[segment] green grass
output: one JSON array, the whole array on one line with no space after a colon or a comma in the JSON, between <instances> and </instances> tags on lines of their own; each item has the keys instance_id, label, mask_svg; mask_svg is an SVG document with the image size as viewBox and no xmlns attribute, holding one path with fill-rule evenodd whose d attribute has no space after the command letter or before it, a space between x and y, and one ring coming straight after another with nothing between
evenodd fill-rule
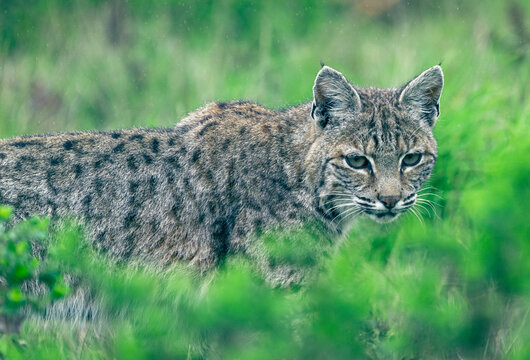
<instances>
[{"instance_id":1,"label":"green grass","mask_svg":"<svg viewBox=\"0 0 530 360\"><path fill-rule=\"evenodd\" d=\"M387 15L375 17L361 13L356 6L339 0L323 5L317 2L200 2L184 1L145 3L130 0L119 42L114 43L108 31L112 5L98 1L68 5L58 0L36 2L31 6L11 1L5 2L7 12L0 16L0 137L33 133L128 127L171 127L185 114L210 101L246 98L277 109L310 100L313 81L321 61L343 72L352 82L361 86L395 87L442 60L445 77L441 114L435 130L439 145L439 159L429 185L430 198L439 204L435 212L424 210L423 225L412 214L386 227L362 220L336 252L326 257L313 283L303 290L273 290L262 284L245 262L235 259L202 281L180 268L161 274L142 267L111 264L83 247L76 232L59 235L54 255L67 272L81 273L104 300L103 310L110 322L95 330L27 320L16 342L3 336L0 351L10 358L153 359L198 358L206 352L224 358L293 358L454 359L525 359L530 357L530 248L527 204L530 200L529 175L530 61L528 37L517 27L504 2L401 2ZM518 1L530 37L530 4Z\"/></svg>"}]
</instances>

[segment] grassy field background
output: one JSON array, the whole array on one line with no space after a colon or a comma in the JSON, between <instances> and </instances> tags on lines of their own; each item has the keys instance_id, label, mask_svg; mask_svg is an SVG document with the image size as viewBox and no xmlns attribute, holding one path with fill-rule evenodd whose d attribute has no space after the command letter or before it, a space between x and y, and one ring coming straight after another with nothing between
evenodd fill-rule
<instances>
[{"instance_id":1,"label":"grassy field background","mask_svg":"<svg viewBox=\"0 0 530 360\"><path fill-rule=\"evenodd\" d=\"M530 164L530 3L526 1L394 1L390 0L279 1L85 1L37 0L30 2L5 0L0 3L0 138L36 133L131 127L171 127L190 111L212 100L247 99L275 108L295 105L310 100L313 81L322 61L344 73L349 80L360 86L394 87L402 84L428 67L441 62L446 76L440 115L435 131L439 146L439 160L424 195L439 205L423 209L422 223L411 214L386 227L361 220L335 254L327 256L316 279L305 289L274 290L261 283L244 261L235 259L202 282L178 267L160 275L140 266L112 264L86 247L75 228L58 235L51 254L69 273L80 274L105 301L101 311L110 321L105 325L67 327L31 319L25 322L20 335L1 337L0 352L5 359L172 359L176 358L323 359L352 358L394 359L530 359L530 241L528 219Z\"/></svg>"}]
</instances>

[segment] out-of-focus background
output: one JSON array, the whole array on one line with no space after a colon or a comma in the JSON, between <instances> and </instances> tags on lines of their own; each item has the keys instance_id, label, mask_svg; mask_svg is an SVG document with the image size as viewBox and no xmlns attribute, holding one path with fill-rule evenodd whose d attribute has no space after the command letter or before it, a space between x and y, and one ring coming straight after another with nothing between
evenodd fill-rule
<instances>
[{"instance_id":1,"label":"out-of-focus background","mask_svg":"<svg viewBox=\"0 0 530 360\"><path fill-rule=\"evenodd\" d=\"M451 110L451 101L466 96L489 82L506 81L527 69L529 34L528 4L524 2L496 1L345 0L319 1L130 1L2 0L0 15L1 89L0 120L3 137L25 133L111 128L125 126L171 126L187 113L209 101L225 99L246 98L275 108L310 100L312 83L321 61L340 70L353 82L361 86L398 86L428 67L441 62L447 75L447 87L444 96L444 114Z\"/></svg>"},{"instance_id":2,"label":"out-of-focus background","mask_svg":"<svg viewBox=\"0 0 530 360\"><path fill-rule=\"evenodd\" d=\"M104 294L109 315L119 309L123 315L99 329L78 327L62 332L37 320L26 321L16 339L0 338L0 353L8 358L157 359L216 357L223 358L530 359L530 230L528 224L530 161L530 2L522 0L445 1L419 0L196 1L192 0L140 1L0 0L0 138L35 133L130 127L171 127L189 112L208 102L244 98L278 109L311 100L311 89L320 61L339 70L358 86L395 87L440 61L446 75L440 117L435 130L439 144L439 161L424 196L436 203L419 208L421 221L411 215L387 227L360 221L337 252L328 256L316 281L304 290L271 290L256 279L243 263L227 264L209 284L200 286L179 271L162 276L143 270L107 264L95 254L81 262L88 250L78 251L74 235L63 234L56 255L64 264L66 272L85 273L96 290Z\"/></svg>"}]
</instances>

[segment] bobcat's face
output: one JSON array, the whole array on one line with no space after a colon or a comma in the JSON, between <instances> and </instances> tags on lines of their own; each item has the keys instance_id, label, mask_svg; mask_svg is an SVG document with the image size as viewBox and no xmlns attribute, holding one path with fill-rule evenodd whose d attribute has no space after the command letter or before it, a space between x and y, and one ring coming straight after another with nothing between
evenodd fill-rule
<instances>
[{"instance_id":1,"label":"bobcat's face","mask_svg":"<svg viewBox=\"0 0 530 360\"><path fill-rule=\"evenodd\" d=\"M312 114L317 124L318 137L313 150L321 163L317 192L319 209L329 218L341 225L359 214L366 214L378 222L391 222L415 204L417 192L431 173L436 161L436 143L432 134L432 129L439 112L438 104L443 84L443 76L439 65L429 69L400 89L353 88L340 73L327 67L323 68L317 77L314 88L315 96Z\"/></svg>"},{"instance_id":2,"label":"bobcat's face","mask_svg":"<svg viewBox=\"0 0 530 360\"><path fill-rule=\"evenodd\" d=\"M417 191L432 172L436 159L436 144L431 134L419 131L402 130L402 133L386 134L378 134L375 129L353 139L345 136L336 142L326 169L325 178L324 197L329 204L324 204L324 209L342 217L364 213L379 222L390 222L409 209L415 204Z\"/></svg>"}]
</instances>

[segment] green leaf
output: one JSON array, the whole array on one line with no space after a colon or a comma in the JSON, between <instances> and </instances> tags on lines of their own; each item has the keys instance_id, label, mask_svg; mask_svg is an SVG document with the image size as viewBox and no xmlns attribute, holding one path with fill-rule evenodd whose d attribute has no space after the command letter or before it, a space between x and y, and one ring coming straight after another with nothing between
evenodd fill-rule
<instances>
[{"instance_id":1,"label":"green leaf","mask_svg":"<svg viewBox=\"0 0 530 360\"><path fill-rule=\"evenodd\" d=\"M14 273L14 277L16 280L21 282L29 278L31 274L31 272L28 266L27 265L17 264L15 267Z\"/></svg>"},{"instance_id":2,"label":"green leaf","mask_svg":"<svg viewBox=\"0 0 530 360\"><path fill-rule=\"evenodd\" d=\"M13 289L12 289L8 292L7 297L8 300L13 303L20 303L24 302L26 298L25 296L19 288L15 288Z\"/></svg>"},{"instance_id":3,"label":"green leaf","mask_svg":"<svg viewBox=\"0 0 530 360\"><path fill-rule=\"evenodd\" d=\"M13 210L11 207L1 206L0 207L0 221L8 221L10 218L12 214Z\"/></svg>"},{"instance_id":4,"label":"green leaf","mask_svg":"<svg viewBox=\"0 0 530 360\"><path fill-rule=\"evenodd\" d=\"M29 251L29 246L27 242L23 241L21 241L15 245L15 251L18 256L24 255L28 253Z\"/></svg>"},{"instance_id":5,"label":"green leaf","mask_svg":"<svg viewBox=\"0 0 530 360\"><path fill-rule=\"evenodd\" d=\"M59 277L59 273L56 271L45 271L47 272L42 272L39 276L39 280L43 282L48 286L52 288L57 281Z\"/></svg>"},{"instance_id":6,"label":"green leaf","mask_svg":"<svg viewBox=\"0 0 530 360\"><path fill-rule=\"evenodd\" d=\"M70 290L68 286L62 283L58 283L53 286L53 288L51 292L51 296L54 300L62 298L69 294Z\"/></svg>"}]
</instances>

